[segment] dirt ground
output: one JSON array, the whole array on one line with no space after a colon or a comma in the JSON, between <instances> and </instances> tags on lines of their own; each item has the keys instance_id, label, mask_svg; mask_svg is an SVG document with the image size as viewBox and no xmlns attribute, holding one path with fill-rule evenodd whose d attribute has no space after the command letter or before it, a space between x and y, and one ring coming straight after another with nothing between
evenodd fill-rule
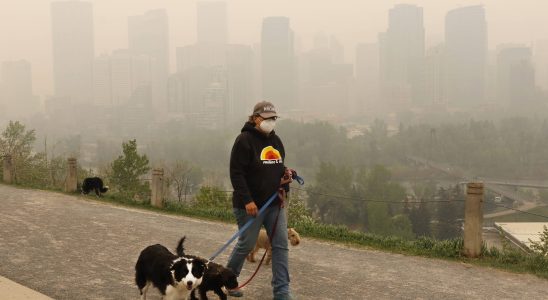
<instances>
[{"instance_id":1,"label":"dirt ground","mask_svg":"<svg viewBox=\"0 0 548 300\"><path fill-rule=\"evenodd\" d=\"M55 299L137 299L139 294L134 282L134 265L140 251L150 244L160 243L172 249L180 237L185 234L187 253L208 257L227 241L237 229L232 225L109 205L86 198L45 191L20 189L0 184L0 275ZM291 290L296 299L548 299L548 281L531 275L517 274L455 262L407 256L355 248L304 238L300 246L290 247ZM264 267L245 290L245 299L271 299L270 274L269 267ZM245 281L254 270L256 264L246 264L240 278ZM232 246L215 261L224 264ZM152 299L160 299L154 292Z\"/></svg>"}]
</instances>

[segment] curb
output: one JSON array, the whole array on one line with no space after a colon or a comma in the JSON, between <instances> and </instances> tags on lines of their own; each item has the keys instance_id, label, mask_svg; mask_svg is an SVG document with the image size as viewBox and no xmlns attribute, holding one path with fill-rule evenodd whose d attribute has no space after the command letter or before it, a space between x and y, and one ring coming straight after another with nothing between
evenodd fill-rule
<instances>
[{"instance_id":1,"label":"curb","mask_svg":"<svg viewBox=\"0 0 548 300\"><path fill-rule=\"evenodd\" d=\"M0 276L0 299L21 300L53 300L53 299L31 289L10 280L4 277Z\"/></svg>"}]
</instances>

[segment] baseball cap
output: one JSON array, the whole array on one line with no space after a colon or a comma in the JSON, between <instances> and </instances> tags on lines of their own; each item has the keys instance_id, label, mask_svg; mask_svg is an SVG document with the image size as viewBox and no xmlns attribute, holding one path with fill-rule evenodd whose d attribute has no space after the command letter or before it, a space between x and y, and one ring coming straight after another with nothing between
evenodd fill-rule
<instances>
[{"instance_id":1,"label":"baseball cap","mask_svg":"<svg viewBox=\"0 0 548 300\"><path fill-rule=\"evenodd\" d=\"M254 107L253 112L254 115L259 115L263 118L266 118L277 117L276 109L272 103L267 101L262 101L257 103Z\"/></svg>"}]
</instances>

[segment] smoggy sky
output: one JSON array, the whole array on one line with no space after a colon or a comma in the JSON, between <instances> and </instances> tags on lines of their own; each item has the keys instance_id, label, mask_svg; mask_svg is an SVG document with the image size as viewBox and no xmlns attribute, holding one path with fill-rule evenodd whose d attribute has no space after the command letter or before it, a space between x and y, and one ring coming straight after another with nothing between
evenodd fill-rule
<instances>
[{"instance_id":1,"label":"smoggy sky","mask_svg":"<svg viewBox=\"0 0 548 300\"><path fill-rule=\"evenodd\" d=\"M312 36L318 32L337 35L346 48L346 61L353 61L354 46L360 42L376 42L378 32L386 30L389 9L399 3L415 4L423 7L427 46L434 45L443 41L444 19L447 11L454 8L471 5L483 4L486 10L490 49L501 43L515 43L530 44L537 40L548 39L548 0L485 0L481 1L455 0L415 0L411 1L373 0L227 0L229 41L233 43L253 44L260 40L261 21L263 17L279 15L288 16L291 20L291 25L301 42L302 47L306 49ZM52 78L50 0L0 0L0 61L26 59L32 64L33 74L34 93L38 95L52 94ZM152 9L165 8L168 13L170 29L170 45L172 69L175 61L174 48L193 43L196 38L196 0L91 0L94 9L96 54L109 53L112 49L127 48L127 16L138 15Z\"/></svg>"}]
</instances>

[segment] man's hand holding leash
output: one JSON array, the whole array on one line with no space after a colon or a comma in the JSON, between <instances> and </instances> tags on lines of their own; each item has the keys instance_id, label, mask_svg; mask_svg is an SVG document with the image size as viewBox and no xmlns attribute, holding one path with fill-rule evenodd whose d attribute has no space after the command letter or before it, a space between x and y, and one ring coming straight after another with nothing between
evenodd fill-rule
<instances>
[{"instance_id":1,"label":"man's hand holding leash","mask_svg":"<svg viewBox=\"0 0 548 300\"><path fill-rule=\"evenodd\" d=\"M251 202L246 204L245 207L247 214L251 216L256 217L256 216L258 212L258 208L255 203L256 202L252 201Z\"/></svg>"},{"instance_id":2,"label":"man's hand holding leash","mask_svg":"<svg viewBox=\"0 0 548 300\"><path fill-rule=\"evenodd\" d=\"M280 207L283 208L285 207L285 203L287 192L286 186L285 188L284 185L288 185L288 184L293 182L293 174L296 173L293 169L287 168L286 168L283 176L280 181L280 187L278 190L278 195L280 199L281 203L280 202Z\"/></svg>"},{"instance_id":3,"label":"man's hand holding leash","mask_svg":"<svg viewBox=\"0 0 548 300\"><path fill-rule=\"evenodd\" d=\"M280 181L280 187L278 193L279 198L281 199L281 204L279 205L283 208L285 206L286 192L286 191L283 186L292 182L293 182L293 174L295 171L289 168L286 168L283 176ZM245 205L245 207L247 214L251 216L256 217L258 212L258 208L253 200Z\"/></svg>"}]
</instances>

